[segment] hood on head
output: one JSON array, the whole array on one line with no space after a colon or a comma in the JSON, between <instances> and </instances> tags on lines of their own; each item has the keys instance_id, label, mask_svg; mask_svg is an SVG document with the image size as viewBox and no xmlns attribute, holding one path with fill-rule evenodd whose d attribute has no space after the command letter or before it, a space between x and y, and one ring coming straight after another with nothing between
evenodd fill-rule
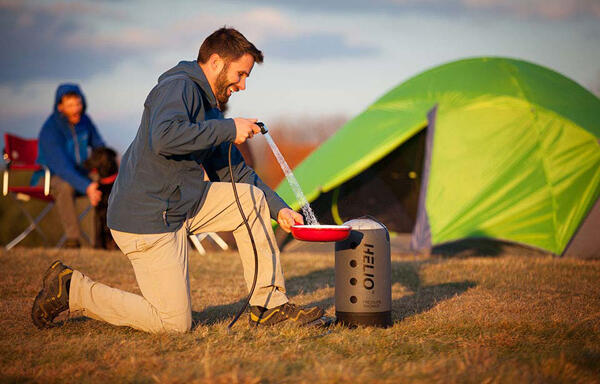
<instances>
[{"instance_id":1,"label":"hood on head","mask_svg":"<svg viewBox=\"0 0 600 384\"><path fill-rule=\"evenodd\" d=\"M73 83L64 83L59 85L56 91L55 101L54 106L54 111L57 112L57 107L60 102L65 94L70 93L74 93L78 94L81 98L83 107L82 116L86 110L86 102L85 97L78 85Z\"/></svg>"}]
</instances>

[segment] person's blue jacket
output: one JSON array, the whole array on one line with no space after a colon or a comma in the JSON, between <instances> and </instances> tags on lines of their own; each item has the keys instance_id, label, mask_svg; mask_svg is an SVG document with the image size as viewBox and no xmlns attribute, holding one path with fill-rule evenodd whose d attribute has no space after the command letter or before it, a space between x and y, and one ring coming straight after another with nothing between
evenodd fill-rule
<instances>
[{"instance_id":1,"label":"person's blue jacket","mask_svg":"<svg viewBox=\"0 0 600 384\"><path fill-rule=\"evenodd\" d=\"M211 181L231 181L228 166L228 144L235 139L236 131L233 119L225 119L217 107L216 99L200 66L194 61L183 61L159 77L158 84L152 89L145 102L142 119L136 136L123 156L119 172L110 195L107 218L109 228L124 232L146 234L172 232L180 228L188 215L193 213L202 203L208 184L204 179L204 168ZM272 218L276 218L279 210L287 206L279 196L263 183L251 168L246 165L239 150L234 146L232 150L232 164L236 182L252 184L261 189L265 194Z\"/></svg>"},{"instance_id":2,"label":"person's blue jacket","mask_svg":"<svg viewBox=\"0 0 600 384\"><path fill-rule=\"evenodd\" d=\"M83 169L83 162L88 158L88 147L94 148L105 146L94 124L85 112L86 108L85 98L77 84L62 84L57 88L53 112L44 123L40 132L38 142L38 156L37 163L48 167L52 173L58 176L70 184L77 192L84 194L91 181L87 176L87 171ZM83 108L80 122L74 126L69 123L65 116L58 111L57 107L63 96L68 93L76 93L81 97ZM32 179L31 183L36 185L42 175L38 170Z\"/></svg>"}]
</instances>

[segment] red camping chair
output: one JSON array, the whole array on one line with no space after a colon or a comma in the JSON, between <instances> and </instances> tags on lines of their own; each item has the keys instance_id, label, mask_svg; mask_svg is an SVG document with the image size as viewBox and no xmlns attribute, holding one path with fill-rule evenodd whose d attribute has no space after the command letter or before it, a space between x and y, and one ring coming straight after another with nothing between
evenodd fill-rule
<instances>
[{"instance_id":1,"label":"red camping chair","mask_svg":"<svg viewBox=\"0 0 600 384\"><path fill-rule=\"evenodd\" d=\"M6 133L4 134L5 144L4 159L6 167L3 173L3 187L2 192L4 196L9 196L15 200L31 224L18 236L5 246L8 251L15 246L34 230L38 232L46 242L47 238L38 226L39 222L45 217L54 205L54 199L50 194L50 172L47 167L36 164L38 149L38 139L26 139ZM29 172L44 169L44 186L9 186L9 178L11 174L23 171ZM32 199L43 201L47 203L37 217L33 218L25 208L24 204ZM89 205L79 217L79 221L90 211ZM57 246L61 246L67 237L63 235ZM87 235L82 231L82 235L89 242Z\"/></svg>"}]
</instances>

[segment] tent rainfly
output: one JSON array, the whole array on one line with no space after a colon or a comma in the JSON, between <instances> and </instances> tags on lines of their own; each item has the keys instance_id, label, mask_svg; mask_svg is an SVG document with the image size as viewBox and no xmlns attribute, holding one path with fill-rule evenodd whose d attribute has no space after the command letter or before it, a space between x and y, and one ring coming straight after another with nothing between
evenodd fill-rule
<instances>
[{"instance_id":1,"label":"tent rainfly","mask_svg":"<svg viewBox=\"0 0 600 384\"><path fill-rule=\"evenodd\" d=\"M392 230L412 232L412 246L418 250L467 238L489 238L519 243L561 255L600 196L600 99L573 81L552 70L524 61L505 58L472 58L449 63L429 70L397 86L345 125L295 168L294 172L307 198L315 208L321 222L334 221L338 222L365 214L378 218ZM298 209L299 205L286 180L276 190L292 207Z\"/></svg>"}]
</instances>

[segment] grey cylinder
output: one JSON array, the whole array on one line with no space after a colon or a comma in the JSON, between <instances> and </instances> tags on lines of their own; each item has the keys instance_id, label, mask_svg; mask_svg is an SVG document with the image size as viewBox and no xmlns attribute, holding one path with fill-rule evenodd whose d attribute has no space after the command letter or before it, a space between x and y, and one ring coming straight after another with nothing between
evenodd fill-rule
<instances>
[{"instance_id":1,"label":"grey cylinder","mask_svg":"<svg viewBox=\"0 0 600 384\"><path fill-rule=\"evenodd\" d=\"M337 322L351 326L361 325L387 327L392 325L391 314L391 264L389 232L384 225L374 220L366 218L361 218L348 221L343 225L350 225L352 230L348 238L335 244L335 305Z\"/></svg>"}]
</instances>

